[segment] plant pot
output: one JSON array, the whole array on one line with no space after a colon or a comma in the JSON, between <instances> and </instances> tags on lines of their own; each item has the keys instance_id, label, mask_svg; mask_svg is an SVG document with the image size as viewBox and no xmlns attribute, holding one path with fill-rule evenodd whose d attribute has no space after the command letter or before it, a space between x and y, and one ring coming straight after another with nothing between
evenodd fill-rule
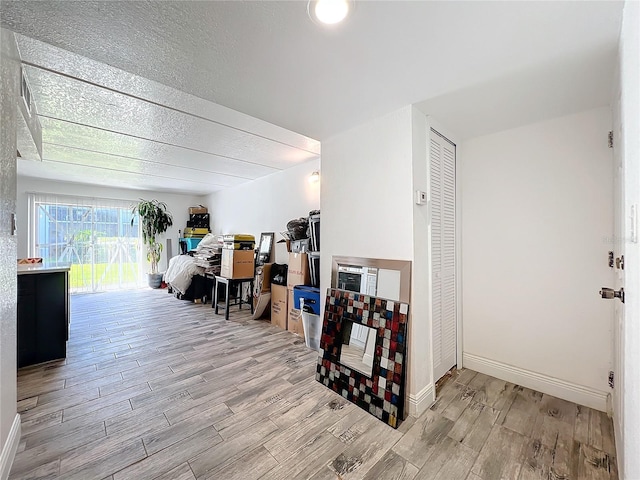
<instances>
[{"instance_id":1,"label":"plant pot","mask_svg":"<svg viewBox=\"0 0 640 480\"><path fill-rule=\"evenodd\" d=\"M162 283L163 273L148 273L148 286L155 289L160 288L160 287Z\"/></svg>"}]
</instances>

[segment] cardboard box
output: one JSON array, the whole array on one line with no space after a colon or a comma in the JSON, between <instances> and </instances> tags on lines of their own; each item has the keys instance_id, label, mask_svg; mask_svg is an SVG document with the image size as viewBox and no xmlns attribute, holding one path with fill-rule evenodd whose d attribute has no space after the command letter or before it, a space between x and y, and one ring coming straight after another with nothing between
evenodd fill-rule
<instances>
[{"instance_id":1,"label":"cardboard box","mask_svg":"<svg viewBox=\"0 0 640 480\"><path fill-rule=\"evenodd\" d=\"M293 295L293 289L288 288L287 291L288 304L287 327L288 331L289 331L303 337L304 339L304 334L303 323L300 309L296 309L295 307Z\"/></svg>"},{"instance_id":2,"label":"cardboard box","mask_svg":"<svg viewBox=\"0 0 640 480\"><path fill-rule=\"evenodd\" d=\"M254 294L258 294L267 292L271 291L271 281L270 277L271 267L272 264L269 263L256 267L256 273L254 289Z\"/></svg>"},{"instance_id":3,"label":"cardboard box","mask_svg":"<svg viewBox=\"0 0 640 480\"><path fill-rule=\"evenodd\" d=\"M287 329L288 303L288 292L286 287L274 284L271 288L271 323L285 330Z\"/></svg>"},{"instance_id":4,"label":"cardboard box","mask_svg":"<svg viewBox=\"0 0 640 480\"><path fill-rule=\"evenodd\" d=\"M297 285L310 285L310 277L308 259L308 255L305 253L289 253L287 280L287 288L292 289Z\"/></svg>"},{"instance_id":5,"label":"cardboard box","mask_svg":"<svg viewBox=\"0 0 640 480\"><path fill-rule=\"evenodd\" d=\"M193 207L189 207L189 213L190 215L195 214L204 214L208 213L208 209L207 208L200 205L201 206Z\"/></svg>"},{"instance_id":6,"label":"cardboard box","mask_svg":"<svg viewBox=\"0 0 640 480\"><path fill-rule=\"evenodd\" d=\"M291 252L291 241L289 240L282 239L277 242L277 244L285 244L287 252Z\"/></svg>"},{"instance_id":7,"label":"cardboard box","mask_svg":"<svg viewBox=\"0 0 640 480\"><path fill-rule=\"evenodd\" d=\"M222 249L221 275L222 277L235 279L236 278L249 278L254 276L254 252L251 250L232 250Z\"/></svg>"}]
</instances>

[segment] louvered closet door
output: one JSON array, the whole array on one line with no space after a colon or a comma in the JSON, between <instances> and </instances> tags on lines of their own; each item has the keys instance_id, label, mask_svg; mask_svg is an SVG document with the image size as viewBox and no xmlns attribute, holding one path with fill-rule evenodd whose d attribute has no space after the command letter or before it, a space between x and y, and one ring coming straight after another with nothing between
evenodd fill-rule
<instances>
[{"instance_id":1,"label":"louvered closet door","mask_svg":"<svg viewBox=\"0 0 640 480\"><path fill-rule=\"evenodd\" d=\"M455 146L432 130L430 137L430 180L431 224L432 295L434 379L437 380L456 364L456 271L455 254L456 248L455 239L456 235L455 224Z\"/></svg>"}]
</instances>

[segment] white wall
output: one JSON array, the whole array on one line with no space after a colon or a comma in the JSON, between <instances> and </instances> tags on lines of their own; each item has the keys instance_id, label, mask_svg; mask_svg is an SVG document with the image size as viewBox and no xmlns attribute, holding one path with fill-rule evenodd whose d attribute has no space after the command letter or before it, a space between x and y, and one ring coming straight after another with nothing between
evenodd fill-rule
<instances>
[{"instance_id":1,"label":"white wall","mask_svg":"<svg viewBox=\"0 0 640 480\"><path fill-rule=\"evenodd\" d=\"M17 369L17 356L16 352L17 338L17 306L16 237L13 232L10 215L15 212L16 198L16 149L17 105L19 94L20 61L15 40L14 33L0 28L0 117L2 124L0 131L0 318L0 478L7 478L20 438L20 417L17 413L16 373Z\"/></svg>"},{"instance_id":2,"label":"white wall","mask_svg":"<svg viewBox=\"0 0 640 480\"><path fill-rule=\"evenodd\" d=\"M435 401L435 388L433 374L432 312L431 307L431 265L428 244L431 231L428 205L415 205L415 200L412 196L413 228L412 298L411 309L413 314L411 318L411 333L409 340L410 384L417 386L410 391L410 410L412 414L421 411ZM429 191L429 182L428 167L429 163L428 134L430 127L430 120L415 108L412 109L412 191Z\"/></svg>"},{"instance_id":3,"label":"white wall","mask_svg":"<svg viewBox=\"0 0 640 480\"><path fill-rule=\"evenodd\" d=\"M323 176L321 196L322 214L321 233L322 237L321 290L326 291L331 281L331 260L333 256L347 256L414 261L414 255L421 260L421 265L412 264L412 292L409 321L409 350L408 381L409 410L413 415L428 406L430 399L423 394L429 389L431 378L431 356L428 306L423 289L427 264L422 262L426 255L427 242L424 233L425 210L413 209L414 169L420 178L415 185L426 191L426 119L411 107L407 106L323 141ZM414 253L414 218L419 222L420 228L416 230L420 244L416 244ZM414 142L414 128L417 133Z\"/></svg>"},{"instance_id":4,"label":"white wall","mask_svg":"<svg viewBox=\"0 0 640 480\"><path fill-rule=\"evenodd\" d=\"M163 237L165 241L165 249L159 267L160 271L166 270L167 262L166 239L172 239L172 245L173 255L177 255L179 251L178 241L179 235L178 230L183 230L189 217L188 208L199 204L207 205L200 196L191 196L160 192L132 190L52 181L18 176L18 203L17 207L18 227L18 250L17 254L19 258L28 256L28 239L27 235L28 215L28 193L42 193L124 200L130 200L132 205L141 199L157 199L166 203L169 211L173 217L173 226L169 228Z\"/></svg>"},{"instance_id":5,"label":"white wall","mask_svg":"<svg viewBox=\"0 0 640 480\"><path fill-rule=\"evenodd\" d=\"M600 299L598 289L612 284L613 275L606 262L613 231L613 198L612 155L606 140L612 123L610 108L602 108L467 140L458 149L462 198L462 253L463 337L464 365L602 410L606 407L607 377L612 357L612 302Z\"/></svg>"},{"instance_id":6,"label":"white wall","mask_svg":"<svg viewBox=\"0 0 640 480\"><path fill-rule=\"evenodd\" d=\"M412 217L412 172L411 107L406 107L323 141L323 175L321 191L322 217L321 229L323 254L322 261L322 285L330 286L331 255L409 260L413 258Z\"/></svg>"},{"instance_id":7,"label":"white wall","mask_svg":"<svg viewBox=\"0 0 640 480\"><path fill-rule=\"evenodd\" d=\"M253 234L258 242L261 232L275 232L275 241L282 239L278 232L286 230L286 224L293 219L308 216L309 212L320 208L320 183L310 184L308 180L311 173L320 169L320 159L314 159L297 166L287 169L236 187L211 194L206 199L212 218L212 231L219 234L238 233ZM276 263L288 263L288 254L285 245L276 243L275 258ZM321 172L322 182L324 178L324 172ZM321 251L324 244L321 239ZM321 223L325 220L322 214Z\"/></svg>"}]
</instances>

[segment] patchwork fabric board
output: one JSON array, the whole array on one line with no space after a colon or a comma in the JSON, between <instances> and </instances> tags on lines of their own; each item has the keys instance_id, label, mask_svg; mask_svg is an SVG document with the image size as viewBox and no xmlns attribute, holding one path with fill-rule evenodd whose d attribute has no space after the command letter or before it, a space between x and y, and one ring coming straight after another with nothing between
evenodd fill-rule
<instances>
[{"instance_id":1,"label":"patchwork fabric board","mask_svg":"<svg viewBox=\"0 0 640 480\"><path fill-rule=\"evenodd\" d=\"M402 303L354 292L336 289L329 289L327 294L319 356L315 379L391 426L397 428L400 420L404 419L404 402L407 329L409 304ZM373 358L372 375L368 376L339 362L343 341L342 331L346 320L376 329L377 333Z\"/></svg>"}]
</instances>

